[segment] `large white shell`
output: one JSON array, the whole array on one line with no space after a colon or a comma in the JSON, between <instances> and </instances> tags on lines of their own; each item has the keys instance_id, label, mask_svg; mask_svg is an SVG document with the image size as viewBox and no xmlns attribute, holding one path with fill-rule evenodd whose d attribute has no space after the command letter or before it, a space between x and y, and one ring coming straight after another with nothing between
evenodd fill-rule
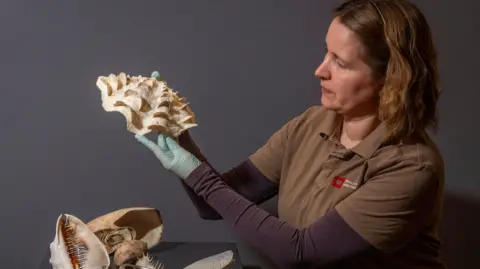
<instances>
[{"instance_id":1,"label":"large white shell","mask_svg":"<svg viewBox=\"0 0 480 269\"><path fill-rule=\"evenodd\" d=\"M168 87L166 82L153 77L129 76L122 72L118 76L114 74L107 76L99 76L96 83L101 92L102 104L105 111L110 112L115 111L119 112L125 116L127 123L127 130L139 135L143 135L154 130L176 137L189 128L197 126L194 115L185 101L184 98L180 98L172 89Z\"/></svg>"},{"instance_id":2,"label":"large white shell","mask_svg":"<svg viewBox=\"0 0 480 269\"><path fill-rule=\"evenodd\" d=\"M56 233L53 241L50 245L50 251L51 255L49 261L53 269L105 269L109 267L110 263L110 258L103 244L93 232L89 230L86 224L75 216L67 214L63 214L58 217L56 224ZM64 233L68 228L68 235Z\"/></svg>"},{"instance_id":3,"label":"large white shell","mask_svg":"<svg viewBox=\"0 0 480 269\"><path fill-rule=\"evenodd\" d=\"M99 239L103 243L109 254L113 253L121 244L122 242L130 240L138 240L146 243L147 250L155 246L161 242L163 238L163 222L161 214L156 208L148 207L130 207L116 210L100 216L88 222L87 226Z\"/></svg>"}]
</instances>

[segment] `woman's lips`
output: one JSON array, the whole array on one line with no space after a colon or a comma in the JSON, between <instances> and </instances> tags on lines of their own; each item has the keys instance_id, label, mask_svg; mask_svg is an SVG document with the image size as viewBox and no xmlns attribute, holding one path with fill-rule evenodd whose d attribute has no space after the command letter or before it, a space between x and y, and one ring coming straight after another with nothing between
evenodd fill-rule
<instances>
[{"instance_id":1,"label":"woman's lips","mask_svg":"<svg viewBox=\"0 0 480 269\"><path fill-rule=\"evenodd\" d=\"M329 94L329 95L333 94L333 92L329 90L322 86L322 94Z\"/></svg>"}]
</instances>

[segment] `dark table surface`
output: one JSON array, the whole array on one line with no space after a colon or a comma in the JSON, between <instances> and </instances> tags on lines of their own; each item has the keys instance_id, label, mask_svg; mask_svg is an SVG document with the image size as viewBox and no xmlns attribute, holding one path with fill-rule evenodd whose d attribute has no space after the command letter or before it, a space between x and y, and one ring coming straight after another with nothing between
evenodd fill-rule
<instances>
[{"instance_id":1,"label":"dark table surface","mask_svg":"<svg viewBox=\"0 0 480 269\"><path fill-rule=\"evenodd\" d=\"M207 257L213 255L229 250L233 251L235 262L226 268L224 269L245 269L242 265L236 244L234 243L212 242L163 242L148 251L149 255L163 264L165 269L181 269L194 262ZM50 256L50 251L47 252L39 268L40 269L53 269L49 261ZM112 262L110 268L114 269L118 268Z\"/></svg>"}]
</instances>

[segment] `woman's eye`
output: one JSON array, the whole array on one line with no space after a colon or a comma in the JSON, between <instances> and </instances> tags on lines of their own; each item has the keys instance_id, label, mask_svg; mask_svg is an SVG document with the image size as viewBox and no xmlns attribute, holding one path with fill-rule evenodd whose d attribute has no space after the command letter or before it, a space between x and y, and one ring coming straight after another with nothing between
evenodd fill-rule
<instances>
[{"instance_id":1,"label":"woman's eye","mask_svg":"<svg viewBox=\"0 0 480 269\"><path fill-rule=\"evenodd\" d=\"M337 64L338 65L342 68L344 68L344 65L338 60L335 61Z\"/></svg>"}]
</instances>

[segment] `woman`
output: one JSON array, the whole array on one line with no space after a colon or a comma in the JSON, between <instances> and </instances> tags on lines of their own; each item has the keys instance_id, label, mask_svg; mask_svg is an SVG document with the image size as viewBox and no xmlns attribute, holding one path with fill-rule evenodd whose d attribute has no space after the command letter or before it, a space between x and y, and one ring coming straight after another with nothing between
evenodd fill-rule
<instances>
[{"instance_id":1,"label":"woman","mask_svg":"<svg viewBox=\"0 0 480 269\"><path fill-rule=\"evenodd\" d=\"M429 27L422 13L407 0L350 0L337 7L326 37L326 56L314 74L319 78L322 92L321 106L313 106L287 123L242 164L223 174L217 173L202 155L187 133L180 137L179 144L172 138L159 135L157 145L143 137L136 138L153 151L165 168L178 175L204 218L221 218L232 226L235 231L282 268L445 268L439 258L439 239L437 233L442 208L444 171L442 157L426 133L427 127L436 127L436 106L439 95L435 49ZM261 209L257 204L279 194L278 219Z\"/></svg>"}]
</instances>

